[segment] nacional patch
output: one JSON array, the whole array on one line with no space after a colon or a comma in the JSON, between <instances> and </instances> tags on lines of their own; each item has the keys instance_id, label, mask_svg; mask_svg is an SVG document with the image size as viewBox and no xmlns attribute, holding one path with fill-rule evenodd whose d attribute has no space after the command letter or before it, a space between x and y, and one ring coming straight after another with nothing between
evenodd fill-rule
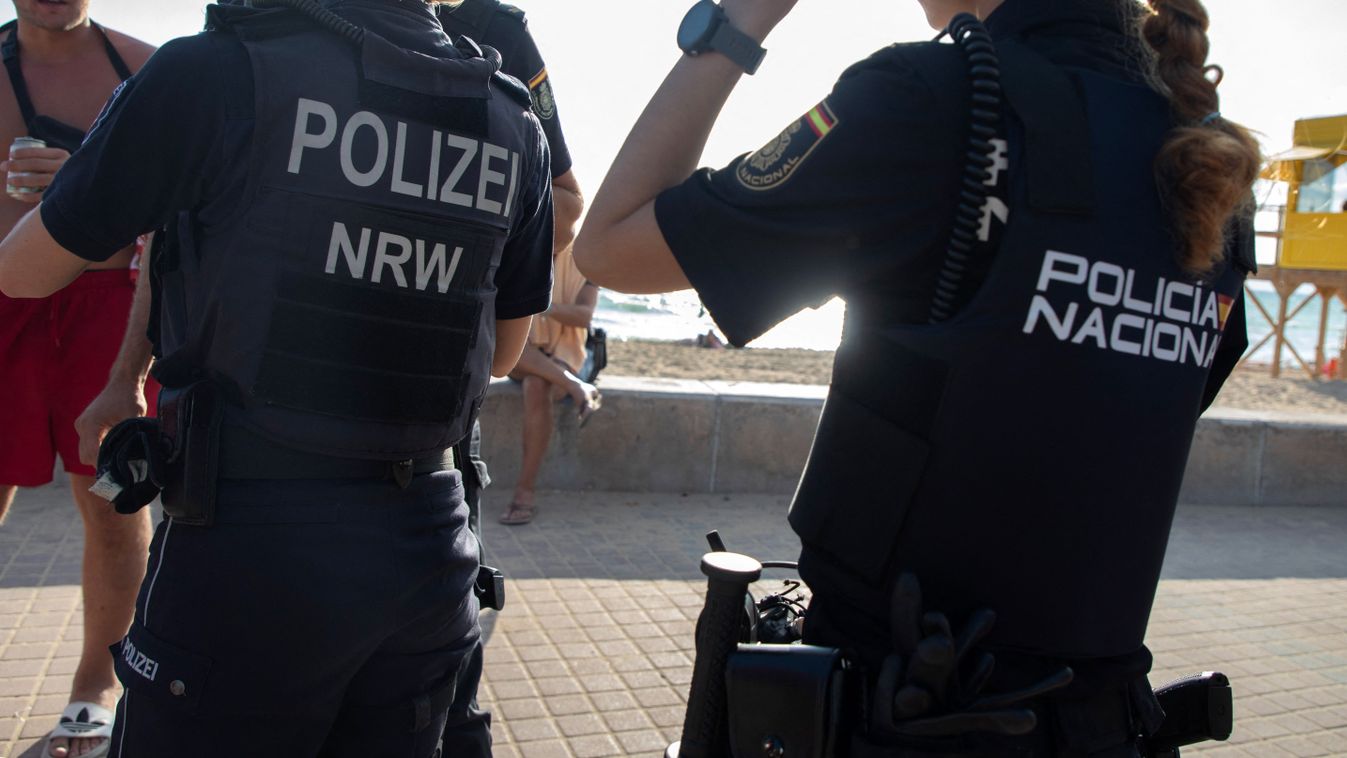
<instances>
[{"instance_id":1,"label":"nacional patch","mask_svg":"<svg viewBox=\"0 0 1347 758\"><path fill-rule=\"evenodd\" d=\"M544 68L527 83L532 94L534 111L540 119L545 120L553 118L556 112L555 101L547 70Z\"/></svg>"},{"instance_id":2,"label":"nacional patch","mask_svg":"<svg viewBox=\"0 0 1347 758\"><path fill-rule=\"evenodd\" d=\"M736 171L736 177L740 184L749 190L760 191L774 189L787 181L820 143L835 129L839 121L825 100L789 126L778 136L758 151L741 161Z\"/></svg>"}]
</instances>

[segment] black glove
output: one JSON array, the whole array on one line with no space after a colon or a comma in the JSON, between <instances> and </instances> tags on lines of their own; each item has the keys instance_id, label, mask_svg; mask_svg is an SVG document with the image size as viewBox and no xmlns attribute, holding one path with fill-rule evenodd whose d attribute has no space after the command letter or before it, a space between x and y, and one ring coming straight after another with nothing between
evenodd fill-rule
<instances>
[{"instance_id":1,"label":"black glove","mask_svg":"<svg viewBox=\"0 0 1347 758\"><path fill-rule=\"evenodd\" d=\"M155 499L164 487L166 463L157 420L144 418L134 418L123 421L112 428L100 446L96 470L97 480L89 491L111 502L118 513L134 514Z\"/></svg>"},{"instance_id":2,"label":"black glove","mask_svg":"<svg viewBox=\"0 0 1347 758\"><path fill-rule=\"evenodd\" d=\"M904 573L897 581L891 601L890 621L895 653L886 658L877 683L870 723L872 734L886 739L955 737L973 733L1022 735L1034 730L1037 720L1027 701L1069 684L1074 674L1066 667L1034 685L1016 692L985 696L981 691L992 674L995 659L987 652L974 653L974 648L991 631L996 615L988 610L976 611L956 636L948 619L941 612L923 612L920 586L914 576Z\"/></svg>"}]
</instances>

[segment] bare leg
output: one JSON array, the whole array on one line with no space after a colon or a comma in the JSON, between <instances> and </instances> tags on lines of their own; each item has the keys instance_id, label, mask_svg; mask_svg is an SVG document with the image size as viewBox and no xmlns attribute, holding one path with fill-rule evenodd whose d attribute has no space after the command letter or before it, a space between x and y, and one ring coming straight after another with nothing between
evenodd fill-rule
<instances>
[{"instance_id":1,"label":"bare leg","mask_svg":"<svg viewBox=\"0 0 1347 758\"><path fill-rule=\"evenodd\" d=\"M114 707L119 688L108 648L123 637L131 624L137 592L144 577L152 531L149 508L129 516L116 513L107 502L87 492L94 479L85 476L71 475L75 501L83 519L85 536L82 573L84 609L84 633L81 657L72 683L71 700L94 702L110 708ZM81 756L103 740L71 740L68 753L63 740L52 740L51 756Z\"/></svg>"},{"instance_id":2,"label":"bare leg","mask_svg":"<svg viewBox=\"0 0 1347 758\"><path fill-rule=\"evenodd\" d=\"M15 496L17 490L17 486L7 485L0 485L0 526L4 523Z\"/></svg>"},{"instance_id":3,"label":"bare leg","mask_svg":"<svg viewBox=\"0 0 1347 758\"><path fill-rule=\"evenodd\" d=\"M597 398L598 392L594 385L581 381L577 376L536 348L527 347L523 352L512 376L530 375L544 379L549 383L563 389L575 401L577 409L583 409Z\"/></svg>"},{"instance_id":4,"label":"bare leg","mask_svg":"<svg viewBox=\"0 0 1347 758\"><path fill-rule=\"evenodd\" d=\"M530 506L534 504L537 479L553 433L552 385L538 376L526 376L523 380L523 415L522 456L520 477L514 490L513 502Z\"/></svg>"}]
</instances>

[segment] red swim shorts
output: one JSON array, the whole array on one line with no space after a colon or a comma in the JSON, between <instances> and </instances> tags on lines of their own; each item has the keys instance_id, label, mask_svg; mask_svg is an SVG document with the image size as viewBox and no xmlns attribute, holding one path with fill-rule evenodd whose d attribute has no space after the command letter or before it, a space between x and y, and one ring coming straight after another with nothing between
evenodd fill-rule
<instances>
[{"instance_id":1,"label":"red swim shorts","mask_svg":"<svg viewBox=\"0 0 1347 758\"><path fill-rule=\"evenodd\" d=\"M94 468L80 464L75 420L102 389L124 338L135 285L127 268L86 272L64 289L45 299L11 299L0 294L0 485L37 486L51 482L57 453L66 471L76 475L94 476ZM146 394L152 413L159 387L151 380L147 383Z\"/></svg>"}]
</instances>

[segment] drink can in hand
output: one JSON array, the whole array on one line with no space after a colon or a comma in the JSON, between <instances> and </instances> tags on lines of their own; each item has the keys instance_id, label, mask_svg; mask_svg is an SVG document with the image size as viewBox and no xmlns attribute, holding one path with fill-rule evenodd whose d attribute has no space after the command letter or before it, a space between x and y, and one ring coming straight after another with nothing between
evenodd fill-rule
<instances>
[{"instance_id":1,"label":"drink can in hand","mask_svg":"<svg viewBox=\"0 0 1347 758\"><path fill-rule=\"evenodd\" d=\"M44 148L48 145L42 140L26 136L16 137L10 147L10 156L15 149ZM20 196L41 193L46 188L32 187L18 187L7 180L6 189L7 194L11 196ZM7 178L25 174L11 172Z\"/></svg>"}]
</instances>

